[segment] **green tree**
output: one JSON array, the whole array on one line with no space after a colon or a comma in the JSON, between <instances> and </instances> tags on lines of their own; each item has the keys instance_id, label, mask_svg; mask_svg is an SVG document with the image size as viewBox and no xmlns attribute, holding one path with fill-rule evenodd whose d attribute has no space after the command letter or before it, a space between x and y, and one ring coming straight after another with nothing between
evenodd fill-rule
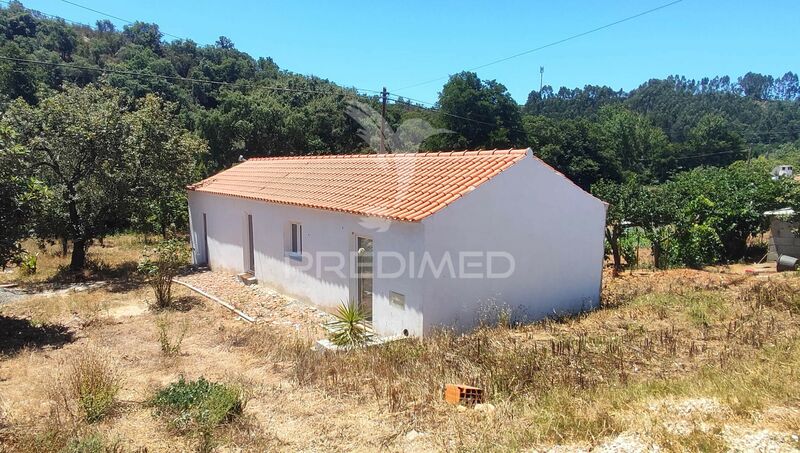
<instances>
[{"instance_id":1,"label":"green tree","mask_svg":"<svg viewBox=\"0 0 800 453\"><path fill-rule=\"evenodd\" d=\"M603 134L598 124L587 119L565 120L554 120L541 116L525 116L524 127L528 137L528 142L539 157L563 173L582 188L587 189L600 178L616 181L622 180L622 172L618 161L611 148L604 145Z\"/></svg>"},{"instance_id":2,"label":"green tree","mask_svg":"<svg viewBox=\"0 0 800 453\"><path fill-rule=\"evenodd\" d=\"M44 205L54 211L42 215L50 220L46 233L58 230L59 236L72 238L74 244L70 266L74 270L82 269L85 265L87 247L92 239L104 235L125 211L120 209L129 190L126 174L130 159L124 152L125 128L123 122L123 103L118 92L111 89L91 86L86 88L67 87L64 92L42 101L38 107L32 107L20 100L13 103L4 118L17 132L18 144L27 149L30 167L37 173L52 194L51 203ZM56 216L60 221L52 221Z\"/></svg>"},{"instance_id":3,"label":"green tree","mask_svg":"<svg viewBox=\"0 0 800 453\"><path fill-rule=\"evenodd\" d=\"M645 192L643 187L635 177L621 183L602 179L591 186L591 193L609 204L606 217L606 239L611 250L615 273L622 270L620 241L625 233L626 229L637 225L633 224L632 220L640 218L645 207L644 202Z\"/></svg>"},{"instance_id":4,"label":"green tree","mask_svg":"<svg viewBox=\"0 0 800 453\"><path fill-rule=\"evenodd\" d=\"M154 95L147 95L136 103L137 110L125 116L127 130L126 155L137 157L133 166L131 202L131 207L137 228L146 232L159 231L165 239L170 228L185 228L188 222L186 206L185 186L199 178L195 163L200 162L207 150L207 143L182 127L176 115L177 105L165 101Z\"/></svg>"},{"instance_id":5,"label":"green tree","mask_svg":"<svg viewBox=\"0 0 800 453\"><path fill-rule=\"evenodd\" d=\"M704 115L690 133L690 137L687 145L688 149L685 155L696 165L701 165L725 166L735 161L746 158L745 143L741 135L736 132L728 120L721 115L710 113Z\"/></svg>"},{"instance_id":6,"label":"green tree","mask_svg":"<svg viewBox=\"0 0 800 453\"><path fill-rule=\"evenodd\" d=\"M667 138L663 131L655 127L643 116L624 107L615 105L601 108L599 112L599 126L603 139L603 146L607 148L606 156L613 156L614 165L619 168L614 172L619 172L624 178L636 175L648 180L656 180L666 175L670 156L670 146Z\"/></svg>"},{"instance_id":7,"label":"green tree","mask_svg":"<svg viewBox=\"0 0 800 453\"><path fill-rule=\"evenodd\" d=\"M511 97L505 86L493 80L483 81L473 72L463 72L452 76L444 86L439 96L438 106L441 112L440 121L445 128L454 131L458 135L442 137L456 147L464 147L472 149L517 146L523 146L526 136L522 131L520 107Z\"/></svg>"},{"instance_id":8,"label":"green tree","mask_svg":"<svg viewBox=\"0 0 800 453\"><path fill-rule=\"evenodd\" d=\"M631 221L641 229L645 238L650 242L650 248L653 261L655 267L661 269L667 268L670 263L670 254L671 244L674 238L676 213L682 200L677 200L669 190L667 186L661 185L645 187L641 194L640 207L632 214Z\"/></svg>"},{"instance_id":9,"label":"green tree","mask_svg":"<svg viewBox=\"0 0 800 453\"><path fill-rule=\"evenodd\" d=\"M32 225L30 218L41 187L36 179L26 176L25 159L26 150L18 145L14 144L14 132L5 125L0 125L0 194L0 224L4 230L0 238L0 267L5 267L9 261L15 258L21 251L19 242L30 235Z\"/></svg>"},{"instance_id":10,"label":"green tree","mask_svg":"<svg viewBox=\"0 0 800 453\"><path fill-rule=\"evenodd\" d=\"M138 45L151 49L155 53L160 55L162 51L162 45L161 41L162 35L158 25L136 21L132 24L125 26L123 30L123 36L132 43Z\"/></svg>"},{"instance_id":11,"label":"green tree","mask_svg":"<svg viewBox=\"0 0 800 453\"><path fill-rule=\"evenodd\" d=\"M74 270L82 269L86 262L86 251L92 240L129 226L132 218L146 218L164 232L170 225L179 223L185 207L180 197L185 184L190 181L197 156L205 150L205 143L180 127L173 113L175 106L151 95L132 105L119 91L110 87L92 85L82 88L70 86L34 107L19 99L13 103L2 120L16 131L15 144L25 149L26 167L41 180L47 191L34 217L34 232L41 238L72 239L73 245L70 267Z\"/></svg>"},{"instance_id":12,"label":"green tree","mask_svg":"<svg viewBox=\"0 0 800 453\"><path fill-rule=\"evenodd\" d=\"M678 210L676 222L678 237L685 245L694 240L689 231L694 228L707 238L712 237L704 228L702 232L694 227L701 225L713 229L719 241L720 249L717 254L720 259L729 261L741 259L745 254L749 237L765 230L768 224L763 212L783 207L795 184L792 180L787 178L774 180L769 177L770 163L764 160L759 160L751 163L737 162L725 168L703 167L679 174L664 188L681 202L682 209Z\"/></svg>"}]
</instances>

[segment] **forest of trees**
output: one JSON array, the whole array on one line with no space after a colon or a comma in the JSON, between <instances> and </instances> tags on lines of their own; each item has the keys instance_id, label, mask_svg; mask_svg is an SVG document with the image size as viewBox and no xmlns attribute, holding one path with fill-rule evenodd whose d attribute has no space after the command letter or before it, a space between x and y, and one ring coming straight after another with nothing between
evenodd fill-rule
<instances>
[{"instance_id":1,"label":"forest of trees","mask_svg":"<svg viewBox=\"0 0 800 453\"><path fill-rule=\"evenodd\" d=\"M239 156L370 152L358 134L359 125L345 114L348 104L355 100L378 108L380 99L317 77L299 75L280 68L272 59L240 52L229 38L221 37L212 45L200 45L190 40L166 40L156 24L136 22L119 29L107 19L92 26L76 25L29 10L17 1L0 10L0 138L0 220L7 227L0 242L0 262L4 263L19 253L19 239L29 237L73 242L73 267L85 266L85 248L94 240L123 229L167 235L171 229L185 229L185 184L237 163ZM676 214L681 206L671 208L658 221L626 211L620 215L660 233L659 226L687 224L687 228L669 236L679 238L710 215L709 225L720 225L713 207L724 203L697 191L718 184L737 185L724 178L751 178L769 164L762 158L757 170L738 168L737 162L766 156L796 159L800 134L800 83L792 71L779 77L748 73L734 80L727 76L692 80L677 76L650 80L628 92L601 86L555 90L548 86L530 93L524 106L517 103L502 84L464 71L451 77L442 87L436 105L430 108L401 99L391 101L386 112L392 128L415 117L454 133L434 135L423 143L424 150L532 147L534 153L585 188L612 199L629 189L644 201L668 198L644 193L671 185L670 193L682 193L684 197L707 197L683 217ZM741 231L733 242L719 226L715 232L719 245L704 261L741 258ZM770 187L773 198L749 204L748 216L765 206L786 202L786 191ZM620 253L611 233L611 246L616 256ZM677 262L694 263L676 252ZM649 206L651 213L668 208Z\"/></svg>"}]
</instances>

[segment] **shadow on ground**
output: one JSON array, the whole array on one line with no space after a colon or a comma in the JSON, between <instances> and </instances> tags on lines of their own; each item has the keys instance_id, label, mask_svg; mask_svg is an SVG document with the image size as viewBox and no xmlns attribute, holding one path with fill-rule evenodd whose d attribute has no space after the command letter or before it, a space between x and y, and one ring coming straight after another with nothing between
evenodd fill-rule
<instances>
[{"instance_id":1,"label":"shadow on ground","mask_svg":"<svg viewBox=\"0 0 800 453\"><path fill-rule=\"evenodd\" d=\"M174 299L172 303L172 308L177 311L183 312L187 312L191 310L196 307L203 305L203 300L196 296L192 295L182 296Z\"/></svg>"},{"instance_id":2,"label":"shadow on ground","mask_svg":"<svg viewBox=\"0 0 800 453\"><path fill-rule=\"evenodd\" d=\"M204 303L202 299L194 295L185 295L187 296L173 297L170 306L166 308L157 308L151 305L150 310L157 312L167 312L171 311L182 312L187 312L195 308L203 307Z\"/></svg>"},{"instance_id":3,"label":"shadow on ground","mask_svg":"<svg viewBox=\"0 0 800 453\"><path fill-rule=\"evenodd\" d=\"M104 287L107 291L115 293L125 293L139 288L146 283L136 271L138 263L133 261L127 261L117 265L110 266L103 263L93 261L82 271L72 271L66 266L60 266L53 276L39 282L20 282L17 291L30 295L48 291L58 291L71 289L79 285Z\"/></svg>"},{"instance_id":4,"label":"shadow on ground","mask_svg":"<svg viewBox=\"0 0 800 453\"><path fill-rule=\"evenodd\" d=\"M14 355L25 347L41 348L48 347L58 348L75 340L74 334L65 326L57 324L33 324L30 320L0 315L0 356Z\"/></svg>"},{"instance_id":5,"label":"shadow on ground","mask_svg":"<svg viewBox=\"0 0 800 453\"><path fill-rule=\"evenodd\" d=\"M54 276L48 280L49 283L56 284L67 284L94 281L103 281L108 280L126 283L136 284L140 283L136 272L138 264L136 261L126 261L112 266L107 264L101 260L89 260L85 269L78 271L73 271L67 266L60 266Z\"/></svg>"}]
</instances>

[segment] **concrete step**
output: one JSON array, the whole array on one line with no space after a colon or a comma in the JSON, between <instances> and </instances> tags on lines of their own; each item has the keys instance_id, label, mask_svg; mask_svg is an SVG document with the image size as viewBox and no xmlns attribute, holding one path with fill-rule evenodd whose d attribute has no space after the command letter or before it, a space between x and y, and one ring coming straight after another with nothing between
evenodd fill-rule
<instances>
[{"instance_id":1,"label":"concrete step","mask_svg":"<svg viewBox=\"0 0 800 453\"><path fill-rule=\"evenodd\" d=\"M242 283L246 285L250 285L257 284L258 282L256 278L253 274L249 272L247 272L243 273L237 274L237 276Z\"/></svg>"}]
</instances>

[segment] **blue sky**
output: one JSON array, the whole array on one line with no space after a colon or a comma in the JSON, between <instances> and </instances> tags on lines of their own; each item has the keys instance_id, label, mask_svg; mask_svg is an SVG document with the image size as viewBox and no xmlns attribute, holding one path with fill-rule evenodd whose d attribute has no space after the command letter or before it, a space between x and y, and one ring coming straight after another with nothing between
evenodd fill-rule
<instances>
[{"instance_id":1,"label":"blue sky","mask_svg":"<svg viewBox=\"0 0 800 453\"><path fill-rule=\"evenodd\" d=\"M435 102L444 80L406 89L410 85L447 75L521 52L627 17L669 2L665 0L545 1L431 1L409 0L394 2L349 0L341 1L282 1L228 0L224 1L154 0L123 1L73 0L80 4L126 19L156 22L163 32L192 39L201 44L213 43L220 34L229 37L238 48L256 56L271 56L282 69L325 77L339 84L377 90L385 86L392 92L425 101ZM539 87L539 66L545 66L544 82L555 87L594 84L630 89L651 78L662 78L675 73L694 78L726 74L736 78L749 70L776 75L800 70L800 3L796 0L753 1L743 0L684 0L678 4L575 40L478 70L480 78L495 79L507 86L516 100L523 103L531 89ZM23 0L25 6L68 19L91 24L105 17L59 0Z\"/></svg>"}]
</instances>

